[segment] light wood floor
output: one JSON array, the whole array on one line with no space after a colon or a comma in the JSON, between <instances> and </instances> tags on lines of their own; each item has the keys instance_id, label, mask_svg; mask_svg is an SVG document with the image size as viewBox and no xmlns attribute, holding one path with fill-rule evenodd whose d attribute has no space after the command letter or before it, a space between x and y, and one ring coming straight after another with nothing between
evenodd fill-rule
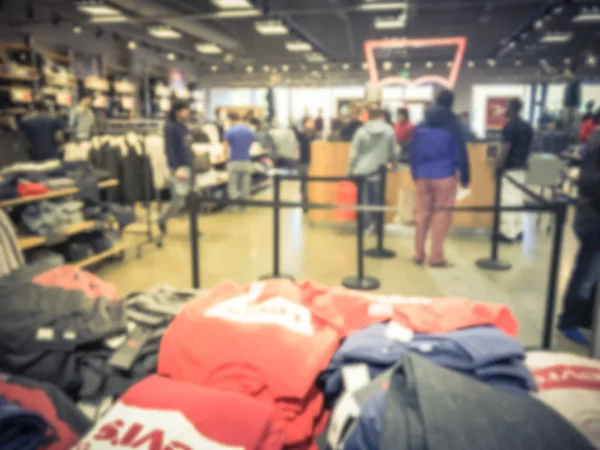
<instances>
[{"instance_id":1,"label":"light wood floor","mask_svg":"<svg viewBox=\"0 0 600 450\"><path fill-rule=\"evenodd\" d=\"M398 252L397 258L390 260L365 259L366 273L381 279L380 293L431 296L462 296L475 300L507 304L520 321L520 341L527 346L539 346L547 288L551 239L542 228L536 230L534 217L530 217L522 245L501 246L501 257L513 263L513 269L507 272L489 272L478 269L474 263L478 258L489 256L489 238L482 235L464 236L454 232L447 242L447 257L456 265L448 270L414 266L411 261L413 242L412 229L389 232L386 238L386 246ZM272 271L272 213L265 209L251 209L244 213L225 212L200 217L201 241L201 288L208 288L228 278L244 284ZM298 279L309 279L330 285L339 285L343 277L356 272L356 242L354 234L339 231L332 227L312 226L306 221L300 210L285 210L281 216L281 272L294 275ZM139 261L132 252L125 261L106 264L97 271L99 275L115 284L122 295L165 283L184 288L191 287L191 260L187 217L183 216L169 223L169 234L162 249L147 247ZM569 223L563 248L559 284L558 310L562 301L562 295L571 270L577 246ZM555 348L581 352L583 350L555 336ZM284 190L284 198L297 199L298 187L291 182ZM140 237L128 235L127 240L134 243ZM367 249L374 244L374 237L367 240ZM261 197L269 199L270 193L265 192Z\"/></svg>"}]
</instances>

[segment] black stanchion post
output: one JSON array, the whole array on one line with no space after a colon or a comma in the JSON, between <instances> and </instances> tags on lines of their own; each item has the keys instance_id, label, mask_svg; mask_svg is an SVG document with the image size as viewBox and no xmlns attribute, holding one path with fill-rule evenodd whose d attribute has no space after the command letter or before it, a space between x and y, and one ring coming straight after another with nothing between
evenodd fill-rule
<instances>
[{"instance_id":1,"label":"black stanchion post","mask_svg":"<svg viewBox=\"0 0 600 450\"><path fill-rule=\"evenodd\" d=\"M368 257L379 259L386 259L393 258L397 255L394 251L384 248L385 220L385 214L382 210L378 215L377 228L377 247L372 249L366 250L365 253ZM386 183L387 171L386 166L381 166L379 176L380 202L380 206L384 207L386 204Z\"/></svg>"},{"instance_id":2,"label":"black stanchion post","mask_svg":"<svg viewBox=\"0 0 600 450\"><path fill-rule=\"evenodd\" d=\"M286 278L292 280L295 278L290 275L284 275L280 274L280 206L281 200L280 196L281 180L280 175L276 174L274 175L273 194L274 199L273 202L273 273L260 277L261 280L266 279Z\"/></svg>"},{"instance_id":3,"label":"black stanchion post","mask_svg":"<svg viewBox=\"0 0 600 450\"><path fill-rule=\"evenodd\" d=\"M561 202L556 205L555 227L552 246L550 269L547 291L547 298L545 308L545 312L542 342L543 349L550 349L552 342L552 335L553 323L556 307L557 280L560 267L560 260L564 230L567 212L567 202Z\"/></svg>"},{"instance_id":4,"label":"black stanchion post","mask_svg":"<svg viewBox=\"0 0 600 450\"><path fill-rule=\"evenodd\" d=\"M342 281L343 286L350 289L361 290L374 290L379 288L380 284L379 280L373 277L365 277L364 274L364 216L365 212L359 211L357 215L357 275L345 277ZM362 206L363 193L365 188L365 177L361 177L357 179L358 202L359 206Z\"/></svg>"},{"instance_id":5,"label":"black stanchion post","mask_svg":"<svg viewBox=\"0 0 600 450\"><path fill-rule=\"evenodd\" d=\"M195 290L200 288L200 256L198 224L199 202L198 193L196 193L192 190L188 196L187 202L190 216L189 215L190 231L190 240L192 259L192 284Z\"/></svg>"},{"instance_id":6,"label":"black stanchion post","mask_svg":"<svg viewBox=\"0 0 600 450\"><path fill-rule=\"evenodd\" d=\"M501 192L502 188L502 173L500 169L496 169L496 185L494 209L494 217L492 237L491 255L490 258L479 259L476 263L478 267L489 270L504 271L511 269L512 265L506 261L498 260L498 252L500 225Z\"/></svg>"}]
</instances>

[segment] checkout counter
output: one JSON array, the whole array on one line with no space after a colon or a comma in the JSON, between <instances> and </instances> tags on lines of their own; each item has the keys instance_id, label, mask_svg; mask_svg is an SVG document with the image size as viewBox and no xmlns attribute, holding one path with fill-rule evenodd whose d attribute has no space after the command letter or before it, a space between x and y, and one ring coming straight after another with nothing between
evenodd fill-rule
<instances>
[{"instance_id":1,"label":"checkout counter","mask_svg":"<svg viewBox=\"0 0 600 450\"><path fill-rule=\"evenodd\" d=\"M488 206L493 205L495 192L494 173L494 164L496 152L499 147L499 142L477 141L468 144L471 175L471 183L468 191L462 192L455 206ZM345 176L350 153L350 142L335 142L317 141L312 143L311 152L311 165L309 171L310 176ZM413 202L401 200L414 198L416 188L408 165L400 165L399 170L395 173L388 172L386 202L387 206L399 206L404 209L398 213L392 212L386 213L386 223L395 223L397 217L412 217ZM491 229L493 224L493 213L455 212L453 216L453 227L464 229ZM335 203L336 183L310 182L308 188L308 199L310 203ZM314 209L309 211L308 218L314 224L333 222L333 210L320 210Z\"/></svg>"}]
</instances>

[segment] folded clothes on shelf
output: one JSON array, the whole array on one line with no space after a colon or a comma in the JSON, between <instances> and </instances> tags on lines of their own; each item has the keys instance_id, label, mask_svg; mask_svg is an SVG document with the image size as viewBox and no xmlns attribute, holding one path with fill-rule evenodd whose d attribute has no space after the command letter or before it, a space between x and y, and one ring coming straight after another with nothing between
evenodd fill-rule
<instances>
[{"instance_id":1,"label":"folded clothes on shelf","mask_svg":"<svg viewBox=\"0 0 600 450\"><path fill-rule=\"evenodd\" d=\"M84 221L83 210L83 202L74 200L61 202L42 201L27 205L22 211L20 217L20 222L28 233L39 235L47 235L58 232L62 228L80 223Z\"/></svg>"},{"instance_id":2,"label":"folded clothes on shelf","mask_svg":"<svg viewBox=\"0 0 600 450\"><path fill-rule=\"evenodd\" d=\"M41 183L51 190L55 190L75 187L76 183L72 178L66 177L58 177L54 178L47 179Z\"/></svg>"},{"instance_id":3,"label":"folded clothes on shelf","mask_svg":"<svg viewBox=\"0 0 600 450\"><path fill-rule=\"evenodd\" d=\"M28 264L33 264L41 262L48 264L49 267L57 267L62 265L66 262L64 256L59 253L46 248L39 248L28 251L25 256Z\"/></svg>"},{"instance_id":4,"label":"folded clothes on shelf","mask_svg":"<svg viewBox=\"0 0 600 450\"><path fill-rule=\"evenodd\" d=\"M49 187L44 184L32 182L24 180L19 180L16 187L16 191L20 197L27 197L41 195L49 193L50 191Z\"/></svg>"}]
</instances>

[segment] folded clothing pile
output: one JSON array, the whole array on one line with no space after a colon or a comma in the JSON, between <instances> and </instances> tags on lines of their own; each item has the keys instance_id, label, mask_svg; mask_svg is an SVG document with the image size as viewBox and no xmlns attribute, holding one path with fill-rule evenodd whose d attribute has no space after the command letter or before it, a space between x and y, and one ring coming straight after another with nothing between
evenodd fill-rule
<instances>
[{"instance_id":1,"label":"folded clothing pile","mask_svg":"<svg viewBox=\"0 0 600 450\"><path fill-rule=\"evenodd\" d=\"M7 401L0 397L0 448L8 450L36 450L43 443L46 433L46 424L41 416L34 412L23 408L16 404Z\"/></svg>"},{"instance_id":2,"label":"folded clothing pile","mask_svg":"<svg viewBox=\"0 0 600 450\"><path fill-rule=\"evenodd\" d=\"M99 230L88 233L83 233L73 237L67 242L56 247L58 251L64 255L65 259L69 262L78 262L109 250L121 241L121 236L115 232L107 230Z\"/></svg>"},{"instance_id":3,"label":"folded clothing pile","mask_svg":"<svg viewBox=\"0 0 600 450\"><path fill-rule=\"evenodd\" d=\"M20 217L21 224L26 231L31 234L42 235L47 235L58 232L63 228L80 223L84 221L83 210L83 202L75 200L69 201L56 202L50 201L42 201L27 205L22 211Z\"/></svg>"},{"instance_id":4,"label":"folded clothing pile","mask_svg":"<svg viewBox=\"0 0 600 450\"><path fill-rule=\"evenodd\" d=\"M226 450L231 449L276 450L281 449L282 432L273 422L273 408L257 401L238 394L213 390L159 376L153 374L128 390L112 408L79 443L78 447L90 450L102 450L110 447L129 448Z\"/></svg>"}]
</instances>

